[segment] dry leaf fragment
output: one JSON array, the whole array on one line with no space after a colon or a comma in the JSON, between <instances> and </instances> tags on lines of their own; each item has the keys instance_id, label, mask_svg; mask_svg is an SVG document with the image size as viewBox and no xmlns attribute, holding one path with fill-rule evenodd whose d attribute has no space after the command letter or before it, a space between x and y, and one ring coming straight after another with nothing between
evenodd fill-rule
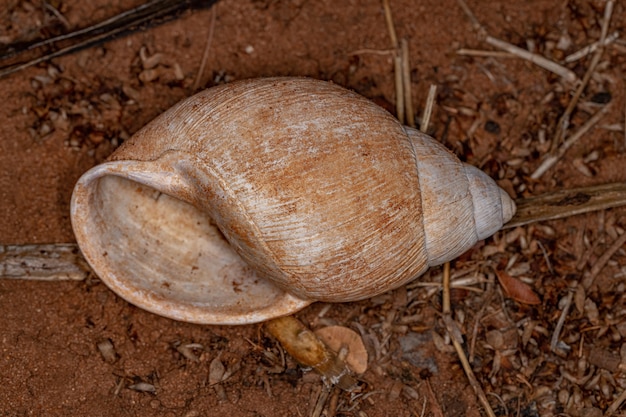
<instances>
[{"instance_id":1,"label":"dry leaf fragment","mask_svg":"<svg viewBox=\"0 0 626 417\"><path fill-rule=\"evenodd\" d=\"M347 354L345 358L346 363L351 370L358 374L362 374L367 370L368 362L368 355L362 339L358 333L344 326L329 326L316 330L314 333L332 350L338 354L344 345L347 349Z\"/></svg>"},{"instance_id":2,"label":"dry leaf fragment","mask_svg":"<svg viewBox=\"0 0 626 417\"><path fill-rule=\"evenodd\" d=\"M541 300L533 290L527 284L503 271L495 271L499 281L507 296L523 304L534 305L541 304Z\"/></svg>"},{"instance_id":3,"label":"dry leaf fragment","mask_svg":"<svg viewBox=\"0 0 626 417\"><path fill-rule=\"evenodd\" d=\"M97 347L105 361L109 363L113 363L116 362L118 357L113 344L110 339L104 339L97 343Z\"/></svg>"},{"instance_id":4,"label":"dry leaf fragment","mask_svg":"<svg viewBox=\"0 0 626 417\"><path fill-rule=\"evenodd\" d=\"M129 389L140 392L146 392L155 393L156 391L156 387L152 384L144 382L138 382L138 383L128 386Z\"/></svg>"},{"instance_id":5,"label":"dry leaf fragment","mask_svg":"<svg viewBox=\"0 0 626 417\"><path fill-rule=\"evenodd\" d=\"M587 318L591 324L595 326L600 325L600 316L598 308L595 302L589 298L586 298L584 304L584 312Z\"/></svg>"},{"instance_id":6,"label":"dry leaf fragment","mask_svg":"<svg viewBox=\"0 0 626 417\"><path fill-rule=\"evenodd\" d=\"M485 336L485 338L488 344L495 350L500 350L504 344L503 339L502 333L498 330L492 330L488 332L487 332Z\"/></svg>"},{"instance_id":7,"label":"dry leaf fragment","mask_svg":"<svg viewBox=\"0 0 626 417\"><path fill-rule=\"evenodd\" d=\"M603 348L598 347L594 346L590 350L588 359L590 364L610 371L611 372L616 372L620 369L621 359L619 355Z\"/></svg>"},{"instance_id":8,"label":"dry leaf fragment","mask_svg":"<svg viewBox=\"0 0 626 417\"><path fill-rule=\"evenodd\" d=\"M223 381L226 370L225 366L223 364L220 359L221 351L217 357L212 360L209 369L209 386L215 385Z\"/></svg>"},{"instance_id":9,"label":"dry leaf fragment","mask_svg":"<svg viewBox=\"0 0 626 417\"><path fill-rule=\"evenodd\" d=\"M182 343L176 346L176 350L184 357L189 360L196 363L200 361L199 357L194 353L194 349L203 349L203 345L196 343Z\"/></svg>"}]
</instances>

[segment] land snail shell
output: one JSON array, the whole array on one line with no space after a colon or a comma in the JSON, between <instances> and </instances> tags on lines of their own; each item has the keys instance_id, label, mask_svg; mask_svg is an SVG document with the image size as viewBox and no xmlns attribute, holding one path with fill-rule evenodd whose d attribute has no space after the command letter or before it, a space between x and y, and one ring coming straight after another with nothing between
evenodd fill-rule
<instances>
[{"instance_id":1,"label":"land snail shell","mask_svg":"<svg viewBox=\"0 0 626 417\"><path fill-rule=\"evenodd\" d=\"M75 186L71 206L71 220L79 247L96 274L115 292L135 305L170 318L197 323L226 324L253 323L292 313L315 301L342 302L365 299L399 287L424 273L428 268L453 259L498 230L515 212L514 202L481 170L461 162L438 142L416 130L401 125L393 116L367 99L331 83L303 78L271 78L242 81L211 88L185 99L152 121L117 149L108 160L85 173Z\"/></svg>"}]
</instances>

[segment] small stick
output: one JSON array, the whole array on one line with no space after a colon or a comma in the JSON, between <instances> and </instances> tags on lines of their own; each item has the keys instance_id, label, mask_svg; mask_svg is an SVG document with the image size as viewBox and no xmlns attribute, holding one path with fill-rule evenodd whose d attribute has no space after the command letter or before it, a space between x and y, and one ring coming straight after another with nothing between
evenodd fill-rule
<instances>
[{"instance_id":1,"label":"small stick","mask_svg":"<svg viewBox=\"0 0 626 417\"><path fill-rule=\"evenodd\" d=\"M427 100L424 112L424 116L419 130L426 134L428 130L436 96L437 86L432 83L429 88L428 97L427 95Z\"/></svg>"},{"instance_id":2,"label":"small stick","mask_svg":"<svg viewBox=\"0 0 626 417\"><path fill-rule=\"evenodd\" d=\"M47 2L46 1L43 5L44 7L54 14L57 19L62 23L65 28L65 29L69 29L70 27L71 26L69 22L61 12L55 7L51 4Z\"/></svg>"},{"instance_id":3,"label":"small stick","mask_svg":"<svg viewBox=\"0 0 626 417\"><path fill-rule=\"evenodd\" d=\"M574 294L574 292L568 289L568 294L566 298L565 305L563 309L556 325L551 339L550 348L551 352L555 352L558 344L559 338L572 302Z\"/></svg>"},{"instance_id":4,"label":"small stick","mask_svg":"<svg viewBox=\"0 0 626 417\"><path fill-rule=\"evenodd\" d=\"M574 62L596 51L600 47L605 47L609 45L615 41L619 38L619 32L616 31L611 34L607 36L604 42L598 40L583 48L578 51L571 54L564 58L564 62L569 63Z\"/></svg>"},{"instance_id":5,"label":"small stick","mask_svg":"<svg viewBox=\"0 0 626 417\"><path fill-rule=\"evenodd\" d=\"M390 36L393 49L396 50L398 49L398 42L394 24L389 3L389 0L383 0L383 4L385 15L386 22Z\"/></svg>"},{"instance_id":6,"label":"small stick","mask_svg":"<svg viewBox=\"0 0 626 417\"><path fill-rule=\"evenodd\" d=\"M412 285L415 287L422 287L426 288L428 294L433 294L439 292L443 287L443 283L421 283L418 285ZM475 293L480 294L484 293L484 290L480 288L460 285L451 283L451 288L455 288L466 291Z\"/></svg>"},{"instance_id":7,"label":"small stick","mask_svg":"<svg viewBox=\"0 0 626 417\"><path fill-rule=\"evenodd\" d=\"M394 24L389 3L389 0L383 0L383 5L385 13L385 17L393 49L394 49L394 69L396 98L396 116L400 123L405 124L405 107L403 75L402 55L398 49L398 42Z\"/></svg>"},{"instance_id":8,"label":"small stick","mask_svg":"<svg viewBox=\"0 0 626 417\"><path fill-rule=\"evenodd\" d=\"M475 376L460 341L457 337L460 333L456 327L451 317L450 286L450 262L444 263L443 278L443 304L442 308L443 316L443 320L456 352L462 365L470 384L486 412L488 416L495 417L495 413L492 409L482 388Z\"/></svg>"},{"instance_id":9,"label":"small stick","mask_svg":"<svg viewBox=\"0 0 626 417\"><path fill-rule=\"evenodd\" d=\"M625 400L626 402L626 390L623 390L620 394L615 400L607 409L605 415L609 416L616 412L620 407Z\"/></svg>"},{"instance_id":10,"label":"small stick","mask_svg":"<svg viewBox=\"0 0 626 417\"><path fill-rule=\"evenodd\" d=\"M577 78L576 74L572 71L540 55L532 53L507 42L501 40L486 34L485 40L488 44L533 63L560 76L569 82L575 82ZM474 29L478 31L480 36L485 35L485 30L480 23L464 0L456 0L472 23Z\"/></svg>"},{"instance_id":11,"label":"small stick","mask_svg":"<svg viewBox=\"0 0 626 417\"><path fill-rule=\"evenodd\" d=\"M338 389L334 388L333 388L331 397L330 398L327 411L328 412L327 417L335 417L336 414L340 391Z\"/></svg>"},{"instance_id":12,"label":"small stick","mask_svg":"<svg viewBox=\"0 0 626 417\"><path fill-rule=\"evenodd\" d=\"M563 142L559 148L545 156L543 161L535 171L531 175L531 179L538 179L546 172L557 163L559 159L563 157L567 150L572 146L586 133L596 124L598 123L608 110L610 108L610 104L608 104L594 114L580 129L573 134L564 142Z\"/></svg>"},{"instance_id":13,"label":"small stick","mask_svg":"<svg viewBox=\"0 0 626 417\"><path fill-rule=\"evenodd\" d=\"M483 30L484 32L484 29L469 7L464 0L457 0L458 3L472 24L473 28L473 29L478 31Z\"/></svg>"},{"instance_id":14,"label":"small stick","mask_svg":"<svg viewBox=\"0 0 626 417\"><path fill-rule=\"evenodd\" d=\"M431 413L436 417L444 417L444 414L440 405L437 399L430 383L429 379L426 379L426 391L432 405L431 409Z\"/></svg>"},{"instance_id":15,"label":"small stick","mask_svg":"<svg viewBox=\"0 0 626 417\"><path fill-rule=\"evenodd\" d=\"M102 44L116 38L173 20L181 16L183 11L190 9L198 9L210 7L214 4L216 0L150 0L141 6L128 10L94 25L65 34L47 39L28 42L19 42L8 45L0 50L0 61L11 61L10 63L0 65L0 78L49 60ZM35 56L15 62L23 54Z\"/></svg>"},{"instance_id":16,"label":"small stick","mask_svg":"<svg viewBox=\"0 0 626 417\"><path fill-rule=\"evenodd\" d=\"M76 244L49 244L47 245L14 245L0 246L0 278L50 281L71 280L83 280L90 274L90 268L82 257Z\"/></svg>"},{"instance_id":17,"label":"small stick","mask_svg":"<svg viewBox=\"0 0 626 417\"><path fill-rule=\"evenodd\" d=\"M601 30L601 35L600 39L602 44L604 43L607 37L609 24L612 16L614 4L614 0L608 0L605 6L604 14L603 19Z\"/></svg>"},{"instance_id":18,"label":"small stick","mask_svg":"<svg viewBox=\"0 0 626 417\"><path fill-rule=\"evenodd\" d=\"M347 54L350 56L365 54L384 55L388 55L396 53L396 50L392 49L382 50L373 49L369 49L365 48L367 49L361 49L350 52Z\"/></svg>"},{"instance_id":19,"label":"small stick","mask_svg":"<svg viewBox=\"0 0 626 417\"><path fill-rule=\"evenodd\" d=\"M469 277L463 277L459 278L451 277L450 284L450 288L455 288L467 290L473 289L472 285L476 285L483 284L491 282L484 278L472 276ZM429 287L438 289L442 288L442 282L424 281L419 280L408 284L408 289L411 289L419 287L423 287L427 288ZM477 292L481 293L485 290L474 288Z\"/></svg>"},{"instance_id":20,"label":"small stick","mask_svg":"<svg viewBox=\"0 0 626 417\"><path fill-rule=\"evenodd\" d=\"M463 368L469 381L485 411L488 416L492 417L496 417L496 416L481 386L476 377L466 356L460 341L455 337L455 333L452 327L454 325L449 315L444 315L444 323L452 341L453 345L460 360Z\"/></svg>"},{"instance_id":21,"label":"small stick","mask_svg":"<svg viewBox=\"0 0 626 417\"><path fill-rule=\"evenodd\" d=\"M626 244L626 231L621 236L617 238L614 242L606 251L596 262L593 267L592 267L588 277L583 280L583 284L585 288L589 288L599 273L604 267L608 262L613 255Z\"/></svg>"},{"instance_id":22,"label":"small stick","mask_svg":"<svg viewBox=\"0 0 626 417\"><path fill-rule=\"evenodd\" d=\"M469 56L484 57L510 58L517 57L513 54L508 52L497 51L483 50L470 49L466 48L461 48L455 52L459 55Z\"/></svg>"},{"instance_id":23,"label":"small stick","mask_svg":"<svg viewBox=\"0 0 626 417\"><path fill-rule=\"evenodd\" d=\"M552 266L548 253L544 246L539 239L538 241L537 239L537 244L540 249L541 249L544 259L549 271L551 274L555 274L554 269Z\"/></svg>"},{"instance_id":24,"label":"small stick","mask_svg":"<svg viewBox=\"0 0 626 417\"><path fill-rule=\"evenodd\" d=\"M426 403L427 405L426 397L424 397L422 407L422 409L420 413L420 417L423 417L425 415Z\"/></svg>"},{"instance_id":25,"label":"small stick","mask_svg":"<svg viewBox=\"0 0 626 417\"><path fill-rule=\"evenodd\" d=\"M561 142L569 125L570 117L576 106L594 71L604 51L604 47L602 45L605 41L608 30L609 23L611 18L613 7L613 0L608 0L605 7L603 23L601 29L600 46L595 53L589 66L581 82L560 119L557 126L557 131L552 143L552 150L554 150Z\"/></svg>"},{"instance_id":26,"label":"small stick","mask_svg":"<svg viewBox=\"0 0 626 417\"><path fill-rule=\"evenodd\" d=\"M484 300L480 309L474 318L474 322L471 339L470 338L469 355L469 361L472 362L474 361L475 347L480 322L484 314L487 307L490 303L493 297L494 291L490 290Z\"/></svg>"},{"instance_id":27,"label":"small stick","mask_svg":"<svg viewBox=\"0 0 626 417\"><path fill-rule=\"evenodd\" d=\"M403 124L405 123L404 92L404 87L402 77L402 60L400 55L396 54L394 58L394 68L396 95L396 105L397 119Z\"/></svg>"},{"instance_id":28,"label":"small stick","mask_svg":"<svg viewBox=\"0 0 626 417\"><path fill-rule=\"evenodd\" d=\"M412 102L409 55L408 43L406 39L402 39L401 44L402 77L404 90L403 89L404 99L404 103L406 119L406 124L411 127L415 128L415 117Z\"/></svg>"},{"instance_id":29,"label":"small stick","mask_svg":"<svg viewBox=\"0 0 626 417\"><path fill-rule=\"evenodd\" d=\"M450 289L451 285L450 284L450 262L445 262L443 270L443 300L442 304L443 304L442 308L443 314L451 315Z\"/></svg>"},{"instance_id":30,"label":"small stick","mask_svg":"<svg viewBox=\"0 0 626 417\"><path fill-rule=\"evenodd\" d=\"M541 221L558 219L595 211L618 207L626 205L626 182L619 182L586 187L582 187L565 190L549 192L545 194L516 200L517 211L515 215L503 228L509 228L521 226Z\"/></svg>"},{"instance_id":31,"label":"small stick","mask_svg":"<svg viewBox=\"0 0 626 417\"><path fill-rule=\"evenodd\" d=\"M200 66L196 75L196 78L194 82L192 87L192 91L197 91L201 83L202 78L206 66L213 37L216 20L217 8L217 3L212 10L210 26L208 35Z\"/></svg>"},{"instance_id":32,"label":"small stick","mask_svg":"<svg viewBox=\"0 0 626 417\"><path fill-rule=\"evenodd\" d=\"M498 39L491 36L487 36L485 41L491 45L529 61L539 66L560 76L569 82L575 82L577 78L574 72L540 55L533 53L504 41Z\"/></svg>"},{"instance_id":33,"label":"small stick","mask_svg":"<svg viewBox=\"0 0 626 417\"><path fill-rule=\"evenodd\" d=\"M331 388L327 387L328 386L323 386L319 396L318 397L313 410L310 417L320 417L322 413L323 409L330 394Z\"/></svg>"}]
</instances>

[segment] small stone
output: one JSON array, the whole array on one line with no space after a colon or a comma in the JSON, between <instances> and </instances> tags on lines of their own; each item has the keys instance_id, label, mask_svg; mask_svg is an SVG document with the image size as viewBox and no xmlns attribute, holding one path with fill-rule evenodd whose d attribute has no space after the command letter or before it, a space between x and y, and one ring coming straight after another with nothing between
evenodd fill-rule
<instances>
[{"instance_id":1,"label":"small stone","mask_svg":"<svg viewBox=\"0 0 626 417\"><path fill-rule=\"evenodd\" d=\"M609 103L612 99L612 96L610 92L599 92L594 94L591 98L591 102L599 104L605 104Z\"/></svg>"},{"instance_id":2,"label":"small stone","mask_svg":"<svg viewBox=\"0 0 626 417\"><path fill-rule=\"evenodd\" d=\"M225 372L226 374L226 369L220 359L221 353L217 357L212 360L209 369L209 385L212 386L222 382Z\"/></svg>"},{"instance_id":3,"label":"small stone","mask_svg":"<svg viewBox=\"0 0 626 417\"><path fill-rule=\"evenodd\" d=\"M414 366L421 369L427 369L432 374L438 373L438 367L433 357L425 347L433 342L432 335L431 333L422 333L410 332L405 336L398 338L399 343L402 351L402 358L410 363Z\"/></svg>"},{"instance_id":4,"label":"small stone","mask_svg":"<svg viewBox=\"0 0 626 417\"><path fill-rule=\"evenodd\" d=\"M494 134L499 134L501 131L500 125L496 122L492 120L488 120L484 125L484 129L488 132Z\"/></svg>"}]
</instances>

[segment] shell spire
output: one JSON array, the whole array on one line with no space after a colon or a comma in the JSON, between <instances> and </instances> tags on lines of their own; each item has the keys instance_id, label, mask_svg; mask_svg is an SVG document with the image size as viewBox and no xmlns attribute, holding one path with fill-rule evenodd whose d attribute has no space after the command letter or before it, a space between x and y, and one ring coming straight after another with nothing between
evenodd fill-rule
<instances>
[{"instance_id":1,"label":"shell spire","mask_svg":"<svg viewBox=\"0 0 626 417\"><path fill-rule=\"evenodd\" d=\"M511 198L484 172L470 165L463 163L450 151L437 141L417 130L405 127L415 153L417 171L419 178L426 248L429 266L440 265L457 257L473 246L476 242L494 234L515 214L515 205Z\"/></svg>"}]
</instances>

